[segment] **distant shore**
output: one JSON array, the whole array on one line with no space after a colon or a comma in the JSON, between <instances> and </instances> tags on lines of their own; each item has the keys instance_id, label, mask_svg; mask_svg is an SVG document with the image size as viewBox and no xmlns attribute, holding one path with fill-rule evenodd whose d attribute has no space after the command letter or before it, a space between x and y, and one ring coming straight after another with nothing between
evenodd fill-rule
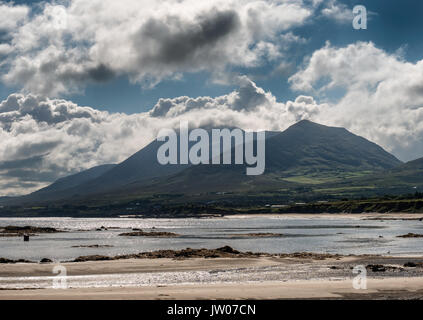
<instances>
[{"instance_id":1,"label":"distant shore","mask_svg":"<svg viewBox=\"0 0 423 320\"><path fill-rule=\"evenodd\" d=\"M224 218L230 219L231 218L243 218L266 217L271 217L276 218L280 217L289 218L329 218L333 217L340 218L349 218L377 220L419 220L423 219L423 213L403 213L399 212L385 213L370 212L372 213L291 213L269 214L258 213L246 214L237 214L224 216Z\"/></svg>"},{"instance_id":2,"label":"distant shore","mask_svg":"<svg viewBox=\"0 0 423 320\"><path fill-rule=\"evenodd\" d=\"M264 217L274 217L297 218L328 218L332 217L343 218L352 218L363 219L363 218L392 220L393 219L423 220L423 213L395 212L389 212L385 213L375 212L349 213L342 212L336 213L330 213L326 212L318 213L297 213L293 212L281 213L262 213L258 212L246 213L238 213L234 212L229 214L212 214L182 215L167 215L159 216L137 215L97 216L99 215L81 216L33 216L29 215L25 216L0 216L0 219L17 218L65 218L69 219L76 218L85 218L83 219L91 218L95 219L102 218L120 218L125 219L125 218L148 219L217 219L224 218L228 219Z\"/></svg>"}]
</instances>

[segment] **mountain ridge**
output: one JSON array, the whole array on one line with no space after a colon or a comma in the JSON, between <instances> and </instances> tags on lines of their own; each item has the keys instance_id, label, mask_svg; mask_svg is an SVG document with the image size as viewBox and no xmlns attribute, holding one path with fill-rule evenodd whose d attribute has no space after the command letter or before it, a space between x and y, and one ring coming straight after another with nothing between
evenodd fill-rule
<instances>
[{"instance_id":1,"label":"mountain ridge","mask_svg":"<svg viewBox=\"0 0 423 320\"><path fill-rule=\"evenodd\" d=\"M255 177L245 175L245 165L200 165L196 166L184 165L172 165L162 166L157 161L157 150L161 143L155 140L119 164L111 165L102 172L77 184L70 184L68 188L60 187L59 193L56 186L64 180L58 181L48 187L23 197L26 201L39 201L42 194L43 201L82 198L88 198L92 195L123 194L175 193L182 192L190 193L207 192L253 192L257 190L266 190L303 185L305 181L319 182L329 178L334 180L370 172L375 172L392 169L403 163L378 145L352 133L344 128L326 126L306 120L302 120L280 132L269 132L266 136L266 169L264 175Z\"/></svg>"}]
</instances>

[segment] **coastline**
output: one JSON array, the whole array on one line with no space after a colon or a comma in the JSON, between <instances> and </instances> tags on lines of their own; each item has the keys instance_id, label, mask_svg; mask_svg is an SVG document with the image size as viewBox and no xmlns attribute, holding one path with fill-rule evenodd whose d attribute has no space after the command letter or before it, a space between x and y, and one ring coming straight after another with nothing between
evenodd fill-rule
<instances>
[{"instance_id":1,"label":"coastline","mask_svg":"<svg viewBox=\"0 0 423 320\"><path fill-rule=\"evenodd\" d=\"M265 217L274 218L341 218L351 218L361 219L402 220L416 220L423 219L423 213L403 213L399 212L385 213L370 212L372 213L290 213L270 214L262 213L242 214L226 215L222 218L228 219L245 218ZM209 217L212 219L216 217Z\"/></svg>"},{"instance_id":2,"label":"coastline","mask_svg":"<svg viewBox=\"0 0 423 320\"><path fill-rule=\"evenodd\" d=\"M77 217L73 216L34 216L30 215L20 216L15 215L5 216L0 215L0 219L46 219L50 218L73 219L77 219L81 218L86 219L96 219L100 218L113 219L138 219L142 220L146 219L155 220L184 219L240 219L264 217L275 218L329 218L333 217L338 218L350 218L365 219L370 218L391 220L392 219L405 219L416 220L423 219L423 213L397 212L363 212L355 213L337 212L331 213L327 212L319 213L301 213L289 212L287 213L232 213L223 215L210 213L191 215L167 215L159 216L137 215L125 215L105 216L91 215L87 216L81 215Z\"/></svg>"}]
</instances>

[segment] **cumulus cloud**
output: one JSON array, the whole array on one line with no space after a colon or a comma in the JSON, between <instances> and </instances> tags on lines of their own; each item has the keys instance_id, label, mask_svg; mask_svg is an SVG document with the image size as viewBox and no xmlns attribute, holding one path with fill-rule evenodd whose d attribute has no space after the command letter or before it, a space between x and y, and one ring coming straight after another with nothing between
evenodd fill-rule
<instances>
[{"instance_id":1,"label":"cumulus cloud","mask_svg":"<svg viewBox=\"0 0 423 320\"><path fill-rule=\"evenodd\" d=\"M346 5L335 0L330 0L325 3L325 6L321 11L322 16L329 18L336 21L340 23L352 23L353 17L353 15L352 8Z\"/></svg>"},{"instance_id":2,"label":"cumulus cloud","mask_svg":"<svg viewBox=\"0 0 423 320\"><path fill-rule=\"evenodd\" d=\"M290 81L293 88L299 91L312 93L320 98L329 101L331 106L321 111L315 119L324 123L344 126L352 131L380 144L403 160L410 160L423 156L423 60L414 63L406 62L398 53L390 54L379 48L370 42L359 42L340 48L334 47L329 44L313 53L304 68L291 77ZM340 94L342 98L335 98Z\"/></svg>"},{"instance_id":3,"label":"cumulus cloud","mask_svg":"<svg viewBox=\"0 0 423 320\"><path fill-rule=\"evenodd\" d=\"M116 163L123 160L156 138L157 133L163 128L178 128L181 120L187 121L194 127L218 126L239 127L248 130L283 130L298 120L311 118L321 108L312 97L300 96L294 101L278 102L272 94L263 90L245 76L238 79L239 88L225 95L214 98L208 97L179 97L172 99L160 99L150 112L130 115L104 112L88 107L79 106L69 101L58 99L51 99L36 95L19 93L13 94L0 103L0 187L2 195L25 193L39 188L63 176L97 165L108 163Z\"/></svg>"},{"instance_id":4,"label":"cumulus cloud","mask_svg":"<svg viewBox=\"0 0 423 320\"><path fill-rule=\"evenodd\" d=\"M28 15L29 11L28 7L21 5L15 5L12 3L8 3L0 0L0 33L12 30L24 22Z\"/></svg>"},{"instance_id":5,"label":"cumulus cloud","mask_svg":"<svg viewBox=\"0 0 423 320\"><path fill-rule=\"evenodd\" d=\"M0 47L0 54L6 55L2 77L3 82L23 87L28 92L52 96L80 90L89 82L104 82L118 75L128 76L131 81L147 86L152 86L163 79L177 77L180 73L206 71L219 75L232 66L253 67L260 65L264 60L276 60L289 44L302 40L290 31L293 27L303 24L311 17L315 7L314 2L299 0L259 1L253 0L218 0L214 1L184 0L166 0L162 1L144 0L126 0L117 2L113 0L71 0L65 5L43 2L28 16L28 7L2 4L1 12L9 17L0 24L0 28L7 28L9 40ZM9 18L13 14L16 18Z\"/></svg>"}]
</instances>

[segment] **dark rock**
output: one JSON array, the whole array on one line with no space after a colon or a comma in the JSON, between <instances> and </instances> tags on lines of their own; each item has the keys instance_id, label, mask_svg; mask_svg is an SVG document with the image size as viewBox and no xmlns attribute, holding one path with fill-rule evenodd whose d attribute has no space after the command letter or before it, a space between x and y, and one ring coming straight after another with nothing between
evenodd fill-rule
<instances>
[{"instance_id":1,"label":"dark rock","mask_svg":"<svg viewBox=\"0 0 423 320\"><path fill-rule=\"evenodd\" d=\"M419 234L409 233L405 235L402 235L396 237L405 238L423 238L423 234Z\"/></svg>"},{"instance_id":2,"label":"dark rock","mask_svg":"<svg viewBox=\"0 0 423 320\"><path fill-rule=\"evenodd\" d=\"M0 227L0 233L5 234L16 234L20 235L29 234L29 235L37 233L52 233L65 232L63 231L49 227L42 227L26 226L22 227L18 226L7 226L5 227Z\"/></svg>"},{"instance_id":3,"label":"dark rock","mask_svg":"<svg viewBox=\"0 0 423 320\"><path fill-rule=\"evenodd\" d=\"M417 264L413 262L408 262L404 264L404 267L417 267Z\"/></svg>"},{"instance_id":4,"label":"dark rock","mask_svg":"<svg viewBox=\"0 0 423 320\"><path fill-rule=\"evenodd\" d=\"M245 234L235 234L230 237L232 238L268 238L283 237L283 234L275 233L249 233Z\"/></svg>"},{"instance_id":5,"label":"dark rock","mask_svg":"<svg viewBox=\"0 0 423 320\"><path fill-rule=\"evenodd\" d=\"M235 250L229 246L226 246L216 249L218 251L228 253L237 254L241 253L239 251Z\"/></svg>"},{"instance_id":6,"label":"dark rock","mask_svg":"<svg viewBox=\"0 0 423 320\"><path fill-rule=\"evenodd\" d=\"M316 260L335 259L340 257L340 255L339 254L321 253L301 252L295 252L297 253L279 254L278 255L279 257L284 258L290 258L309 259Z\"/></svg>"},{"instance_id":7,"label":"dark rock","mask_svg":"<svg viewBox=\"0 0 423 320\"><path fill-rule=\"evenodd\" d=\"M181 236L178 234L167 232L150 232L136 231L134 232L122 233L118 235L121 236L128 236L133 237L137 236L148 237L158 237L162 238L173 237L177 237Z\"/></svg>"},{"instance_id":8,"label":"dark rock","mask_svg":"<svg viewBox=\"0 0 423 320\"><path fill-rule=\"evenodd\" d=\"M366 266L366 269L370 270L373 272L377 272L394 271L400 271L404 270L403 268L394 266L387 266L376 264L375 265L371 264Z\"/></svg>"},{"instance_id":9,"label":"dark rock","mask_svg":"<svg viewBox=\"0 0 423 320\"><path fill-rule=\"evenodd\" d=\"M72 248L109 248L114 246L110 245L100 245L97 244L93 245L80 245L72 246Z\"/></svg>"},{"instance_id":10,"label":"dark rock","mask_svg":"<svg viewBox=\"0 0 423 320\"><path fill-rule=\"evenodd\" d=\"M32 261L30 261L23 259L13 260L5 258L0 258L0 264L6 264L23 263L32 263Z\"/></svg>"},{"instance_id":11,"label":"dark rock","mask_svg":"<svg viewBox=\"0 0 423 320\"><path fill-rule=\"evenodd\" d=\"M92 255L90 256L81 256L75 259L74 262L78 262L95 261L105 261L114 260L114 258L108 256L96 255Z\"/></svg>"},{"instance_id":12,"label":"dark rock","mask_svg":"<svg viewBox=\"0 0 423 320\"><path fill-rule=\"evenodd\" d=\"M370 269L373 272L385 272L387 270L385 266L376 264L377 265L368 265L367 264L366 269Z\"/></svg>"},{"instance_id":13,"label":"dark rock","mask_svg":"<svg viewBox=\"0 0 423 320\"><path fill-rule=\"evenodd\" d=\"M42 258L44 259L41 259L40 263L52 263L53 261L52 260L47 258Z\"/></svg>"}]
</instances>

